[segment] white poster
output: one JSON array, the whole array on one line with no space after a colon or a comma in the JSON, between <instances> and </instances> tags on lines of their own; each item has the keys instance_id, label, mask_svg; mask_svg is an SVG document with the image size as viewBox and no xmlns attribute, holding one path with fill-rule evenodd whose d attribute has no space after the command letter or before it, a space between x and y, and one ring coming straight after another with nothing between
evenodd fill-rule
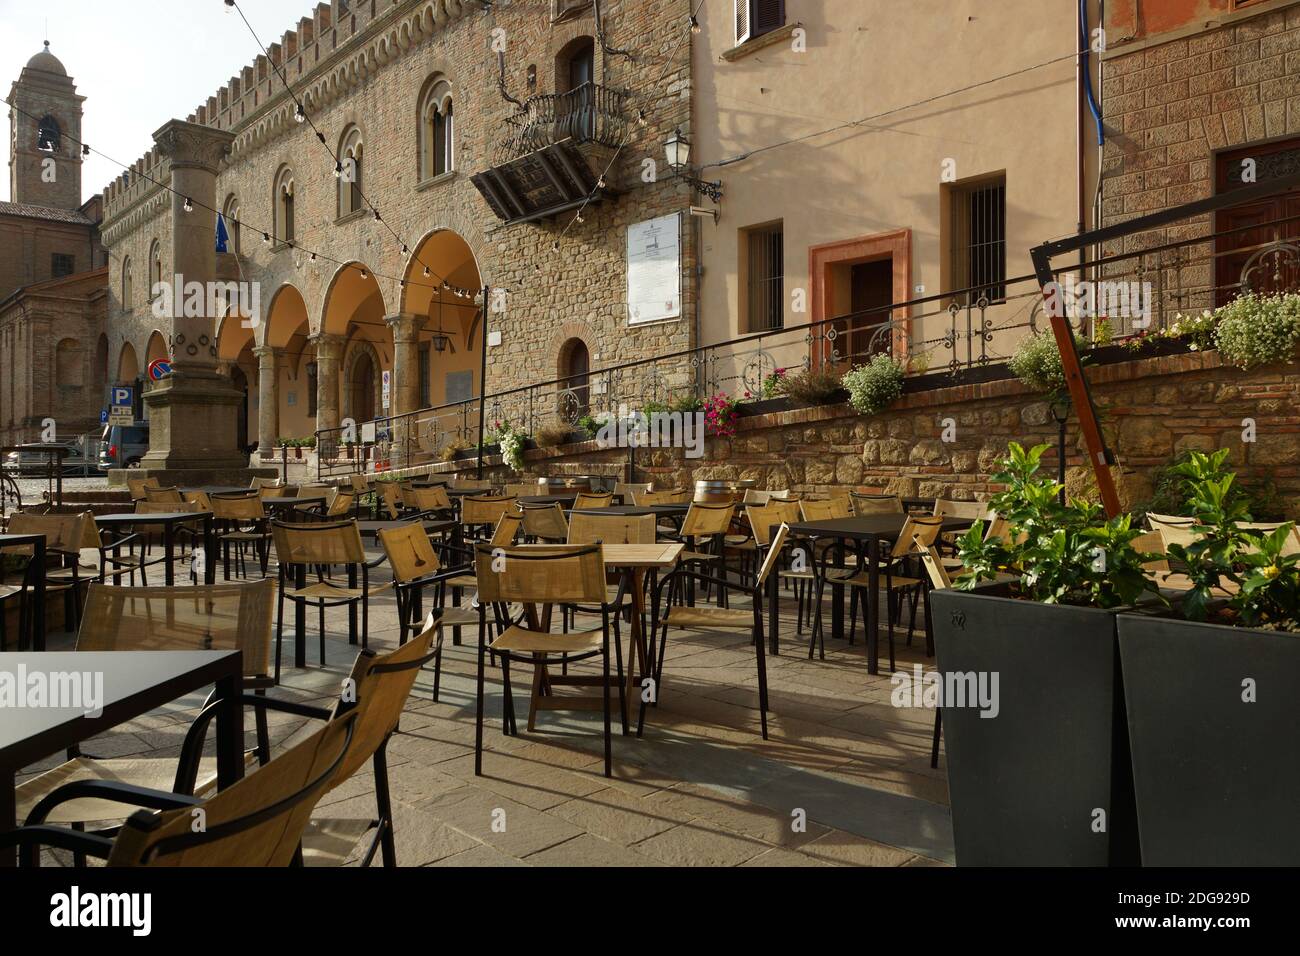
<instances>
[{"instance_id":1,"label":"white poster","mask_svg":"<svg viewBox=\"0 0 1300 956\"><path fill-rule=\"evenodd\" d=\"M682 314L680 214L673 214L628 226L627 243L627 295L629 324L634 325L679 318Z\"/></svg>"}]
</instances>

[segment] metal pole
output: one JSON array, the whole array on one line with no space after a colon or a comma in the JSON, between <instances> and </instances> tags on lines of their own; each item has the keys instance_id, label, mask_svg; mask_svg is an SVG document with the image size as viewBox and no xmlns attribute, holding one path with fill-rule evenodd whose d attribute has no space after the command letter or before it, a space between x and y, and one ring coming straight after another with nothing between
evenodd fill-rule
<instances>
[{"instance_id":1,"label":"metal pole","mask_svg":"<svg viewBox=\"0 0 1300 956\"><path fill-rule=\"evenodd\" d=\"M483 446L485 434L485 408L486 398L487 342L490 287L485 285L482 291L481 324L480 402L478 434L477 465L477 480L482 481L483 477Z\"/></svg>"},{"instance_id":2,"label":"metal pole","mask_svg":"<svg viewBox=\"0 0 1300 956\"><path fill-rule=\"evenodd\" d=\"M1066 474L1066 429L1067 425L1066 416L1059 419L1058 425L1059 429L1058 438L1058 481L1060 485L1059 502L1063 507L1066 503L1066 492L1065 488Z\"/></svg>"}]
</instances>

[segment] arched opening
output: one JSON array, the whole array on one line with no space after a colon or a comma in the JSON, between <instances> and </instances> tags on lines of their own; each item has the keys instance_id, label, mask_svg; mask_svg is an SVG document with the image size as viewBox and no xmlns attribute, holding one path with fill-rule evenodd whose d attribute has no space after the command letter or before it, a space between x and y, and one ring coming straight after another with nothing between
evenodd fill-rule
<instances>
[{"instance_id":1,"label":"arched opening","mask_svg":"<svg viewBox=\"0 0 1300 956\"><path fill-rule=\"evenodd\" d=\"M161 244L155 239L151 244L149 251L149 283L148 298L151 300L160 293L159 286L162 281L163 274Z\"/></svg>"},{"instance_id":2,"label":"arched opening","mask_svg":"<svg viewBox=\"0 0 1300 956\"><path fill-rule=\"evenodd\" d=\"M595 82L595 40L589 36L583 36L574 39L564 46L556 57L556 67L555 88L558 93L567 93L578 89L587 84Z\"/></svg>"},{"instance_id":3,"label":"arched opening","mask_svg":"<svg viewBox=\"0 0 1300 956\"><path fill-rule=\"evenodd\" d=\"M371 350L363 347L356 350L350 366L347 385L348 393L345 405L348 415L358 422L372 421L377 417L376 394L379 376Z\"/></svg>"},{"instance_id":4,"label":"arched opening","mask_svg":"<svg viewBox=\"0 0 1300 956\"><path fill-rule=\"evenodd\" d=\"M239 418L238 441L241 448L249 447L250 435L257 434L256 407L258 388L258 361L252 350L256 343L252 321L237 314L228 313L221 321L217 335L218 360L229 363L232 382L244 394L243 413Z\"/></svg>"},{"instance_id":5,"label":"arched opening","mask_svg":"<svg viewBox=\"0 0 1300 956\"><path fill-rule=\"evenodd\" d=\"M117 376L117 382L121 384L132 384L139 378L140 372L139 364L135 349L130 342L125 342L122 347L119 358Z\"/></svg>"},{"instance_id":6,"label":"arched opening","mask_svg":"<svg viewBox=\"0 0 1300 956\"><path fill-rule=\"evenodd\" d=\"M250 392L248 376L240 365L236 364L231 366L231 375L233 386L243 394L242 411L237 422L237 443L239 448L246 449L249 444L249 428Z\"/></svg>"},{"instance_id":7,"label":"arched opening","mask_svg":"<svg viewBox=\"0 0 1300 956\"><path fill-rule=\"evenodd\" d=\"M291 169L284 167L278 173L274 188L274 216L275 234L272 238L275 243L285 243L295 240L295 206L296 202L294 177Z\"/></svg>"},{"instance_id":8,"label":"arched opening","mask_svg":"<svg viewBox=\"0 0 1300 956\"><path fill-rule=\"evenodd\" d=\"M341 168L338 185L338 209L337 214L340 218L361 210L364 204L363 169L363 144L360 130L353 125L346 130L341 141L339 153Z\"/></svg>"},{"instance_id":9,"label":"arched opening","mask_svg":"<svg viewBox=\"0 0 1300 956\"><path fill-rule=\"evenodd\" d=\"M259 401L273 401L277 404L274 419L278 426L278 436L258 436L261 449L271 448L278 438L303 438L312 436L316 428L315 384L308 372L308 366L315 362L316 351L310 340L310 329L306 304L296 287L285 285L276 293L267 312L265 344L275 350L276 370L275 374L276 390L272 396L259 395Z\"/></svg>"},{"instance_id":10,"label":"arched opening","mask_svg":"<svg viewBox=\"0 0 1300 956\"><path fill-rule=\"evenodd\" d=\"M132 259L128 256L123 259L121 273L121 288L120 307L124 310L130 309L133 305Z\"/></svg>"},{"instance_id":11,"label":"arched opening","mask_svg":"<svg viewBox=\"0 0 1300 956\"><path fill-rule=\"evenodd\" d=\"M452 87L445 77L436 75L427 81L420 100L418 121L419 139L419 179L426 180L453 170L455 153Z\"/></svg>"},{"instance_id":12,"label":"arched opening","mask_svg":"<svg viewBox=\"0 0 1300 956\"><path fill-rule=\"evenodd\" d=\"M146 355L146 361L150 364L156 360L168 358L168 349L166 340L160 331L155 330L151 335L148 341Z\"/></svg>"},{"instance_id":13,"label":"arched opening","mask_svg":"<svg viewBox=\"0 0 1300 956\"><path fill-rule=\"evenodd\" d=\"M482 344L482 327L475 299L484 283L473 251L463 237L451 230L439 230L423 238L417 245L404 274L405 282L400 312L423 317L422 328L418 335L419 386L415 406L425 408L467 400L478 393ZM441 418L425 427L418 440L427 451L435 451L453 438L465 438L452 432L450 418Z\"/></svg>"},{"instance_id":14,"label":"arched opening","mask_svg":"<svg viewBox=\"0 0 1300 956\"><path fill-rule=\"evenodd\" d=\"M223 207L223 216L228 236L227 251L237 256L242 254L241 243L241 226L239 220L239 214L240 206L238 198L232 194L227 199Z\"/></svg>"},{"instance_id":15,"label":"arched opening","mask_svg":"<svg viewBox=\"0 0 1300 956\"><path fill-rule=\"evenodd\" d=\"M37 150L44 152L55 153L59 152L61 145L61 129L57 120L53 116L47 115L39 121L37 132Z\"/></svg>"},{"instance_id":16,"label":"arched opening","mask_svg":"<svg viewBox=\"0 0 1300 956\"><path fill-rule=\"evenodd\" d=\"M577 337L567 340L561 347L559 358L559 377L565 380L561 383L559 412L562 419L573 422L588 414L590 406L589 395L590 352L585 342Z\"/></svg>"},{"instance_id":17,"label":"arched opening","mask_svg":"<svg viewBox=\"0 0 1300 956\"><path fill-rule=\"evenodd\" d=\"M370 269L357 261L345 265L337 271L326 294L321 328L323 333L342 338L342 364L330 372L341 394L324 397L337 403L340 421L349 417L358 425L384 415L380 392L381 373L392 369L393 339L385 320L387 310L379 285ZM369 401L358 401L354 388L354 367L360 352L365 350L374 366L374 393ZM390 404L395 395L390 391Z\"/></svg>"}]
</instances>

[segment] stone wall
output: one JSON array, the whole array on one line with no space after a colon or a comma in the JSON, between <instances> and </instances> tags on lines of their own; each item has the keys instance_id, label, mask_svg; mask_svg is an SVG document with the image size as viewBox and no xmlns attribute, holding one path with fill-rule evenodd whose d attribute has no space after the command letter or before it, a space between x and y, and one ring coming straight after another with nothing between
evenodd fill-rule
<instances>
[{"instance_id":1,"label":"stone wall","mask_svg":"<svg viewBox=\"0 0 1300 956\"><path fill-rule=\"evenodd\" d=\"M879 416L858 416L846 405L800 409L741 419L735 439L708 439L704 458L685 461L680 449L638 449L636 481L654 480L656 487L683 487L698 479L756 479L759 487L824 493L836 487L868 486L904 495L935 496L964 500L987 497L994 489L988 478L1009 441L1050 444L1049 467L1055 469L1056 424L1045 400L1011 379L912 392ZM1122 467L1117 476L1125 506L1143 501L1150 493L1152 472L1180 450L1227 447L1243 477L1272 477L1290 514L1300 516L1300 368L1293 364L1267 367L1247 373L1221 366L1217 353L1188 353L1118 362L1089 368L1088 374L1103 427ZM555 452L528 452L528 476L594 473L622 475L629 455L625 449L600 449L592 441ZM1091 476L1076 423L1071 418L1067 441L1068 485L1086 491ZM522 480L497 464L490 470L496 480ZM1254 421L1255 442L1243 441L1243 421ZM942 440L950 419L952 442Z\"/></svg>"}]
</instances>

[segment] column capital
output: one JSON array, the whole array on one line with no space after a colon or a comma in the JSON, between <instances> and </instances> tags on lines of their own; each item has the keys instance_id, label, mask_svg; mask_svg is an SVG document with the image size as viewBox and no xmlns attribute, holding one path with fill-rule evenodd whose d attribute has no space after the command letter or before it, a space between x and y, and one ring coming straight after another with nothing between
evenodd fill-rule
<instances>
[{"instance_id":1,"label":"column capital","mask_svg":"<svg viewBox=\"0 0 1300 956\"><path fill-rule=\"evenodd\" d=\"M411 341L415 340L428 317L411 313L398 313L384 317L384 321L390 328L395 342L402 341Z\"/></svg>"},{"instance_id":2,"label":"column capital","mask_svg":"<svg viewBox=\"0 0 1300 956\"><path fill-rule=\"evenodd\" d=\"M318 359L335 360L340 359L342 350L346 342L346 338L341 334L320 332L308 337L308 342L315 347Z\"/></svg>"},{"instance_id":3,"label":"column capital","mask_svg":"<svg viewBox=\"0 0 1300 956\"><path fill-rule=\"evenodd\" d=\"M230 132L203 125L172 119L152 135L161 151L170 161L173 169L195 168L204 170L215 175L223 158L228 155L234 136Z\"/></svg>"}]
</instances>

